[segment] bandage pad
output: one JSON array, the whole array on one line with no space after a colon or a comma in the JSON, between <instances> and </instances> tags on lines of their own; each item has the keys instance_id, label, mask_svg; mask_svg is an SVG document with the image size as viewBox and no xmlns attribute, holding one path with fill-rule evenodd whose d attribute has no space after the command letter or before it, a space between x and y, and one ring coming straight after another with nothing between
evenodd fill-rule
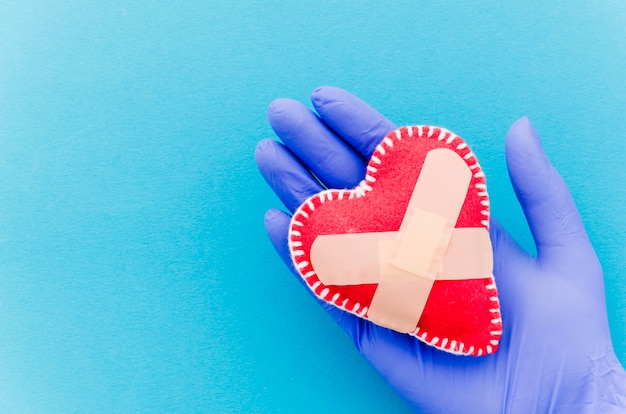
<instances>
[{"instance_id":1,"label":"bandage pad","mask_svg":"<svg viewBox=\"0 0 626 414\"><path fill-rule=\"evenodd\" d=\"M484 175L473 153L461 138L444 129L426 126L402 127L388 134L376 149L367 167L367 176L357 188L350 190L326 190L310 198L295 212L290 227L289 246L296 269L317 296L338 307L385 327L410 334L431 345L452 353L480 356L496 351L501 333L501 323L498 296L492 273L492 252L488 234L489 206Z\"/></svg>"}]
</instances>

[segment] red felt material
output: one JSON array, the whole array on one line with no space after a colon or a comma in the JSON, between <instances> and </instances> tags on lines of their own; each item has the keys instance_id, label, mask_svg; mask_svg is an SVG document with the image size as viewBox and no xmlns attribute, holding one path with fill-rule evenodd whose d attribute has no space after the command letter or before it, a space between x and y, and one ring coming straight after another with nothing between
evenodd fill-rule
<instances>
[{"instance_id":1,"label":"red felt material","mask_svg":"<svg viewBox=\"0 0 626 414\"><path fill-rule=\"evenodd\" d=\"M413 189L428 151L437 148L450 148L464 158L472 172L472 177L462 210L454 227L488 227L489 207L484 175L474 155L461 138L446 130L436 127L412 127L401 128L388 134L373 155L368 165L368 176L355 190L327 190L310 198L295 212L290 229L290 247L295 266L317 296L341 308L365 318L377 285L325 286L317 277L310 258L311 246L317 235L393 231L399 229ZM497 350L502 327L497 292L493 277L482 279L452 280L436 281L431 291L424 311L412 335L429 344L449 352L477 356L492 353Z\"/></svg>"}]
</instances>

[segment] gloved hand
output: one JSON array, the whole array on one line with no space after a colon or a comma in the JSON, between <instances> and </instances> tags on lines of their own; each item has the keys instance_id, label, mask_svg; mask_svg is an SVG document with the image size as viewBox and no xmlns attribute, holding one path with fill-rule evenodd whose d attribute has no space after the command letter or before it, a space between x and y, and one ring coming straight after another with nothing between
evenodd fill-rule
<instances>
[{"instance_id":1,"label":"gloved hand","mask_svg":"<svg viewBox=\"0 0 626 414\"><path fill-rule=\"evenodd\" d=\"M501 302L503 332L498 353L484 357L455 356L428 346L413 337L383 328L319 301L325 309L353 340L357 349L414 410L429 413L599 413L626 412L626 373L615 356L608 327L602 271L566 184L550 163L541 146L537 133L527 118L521 118L509 130L506 139L506 155L511 181L530 227L538 252L536 259L523 250L493 218L490 231L494 253L494 272ZM269 122L284 144L271 140L260 141L256 150L257 165L265 179L291 213L306 199L323 189L322 185L335 188L352 188L364 178L366 163L379 141L396 126L358 98L339 88L323 87L313 92L312 101L318 116L297 101L278 99L268 109ZM272 243L285 263L294 273L287 244L290 216L273 208L265 215L265 224Z\"/></svg>"}]
</instances>

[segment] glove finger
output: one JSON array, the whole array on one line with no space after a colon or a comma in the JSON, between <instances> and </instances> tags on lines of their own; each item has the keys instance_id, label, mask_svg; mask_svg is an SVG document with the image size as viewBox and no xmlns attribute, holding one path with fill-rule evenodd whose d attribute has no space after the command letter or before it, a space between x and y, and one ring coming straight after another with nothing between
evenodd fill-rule
<instances>
[{"instance_id":1,"label":"glove finger","mask_svg":"<svg viewBox=\"0 0 626 414\"><path fill-rule=\"evenodd\" d=\"M314 113L299 102L288 99L277 99L271 103L268 109L268 118L271 125L278 136L285 144L302 162L309 169L329 188L353 188L364 178L365 170L365 161L351 148L331 131Z\"/></svg>"},{"instance_id":2,"label":"glove finger","mask_svg":"<svg viewBox=\"0 0 626 414\"><path fill-rule=\"evenodd\" d=\"M266 139L258 142L255 152L255 159L259 170L268 184L289 211L293 212L309 197L323 190L322 186L312 175L284 145L271 139Z\"/></svg>"},{"instance_id":3,"label":"glove finger","mask_svg":"<svg viewBox=\"0 0 626 414\"><path fill-rule=\"evenodd\" d=\"M506 155L509 172L513 187L526 217L537 248L539 261L553 257L566 259L572 247L589 242L581 219L570 192L563 179L551 164L541 145L537 132L527 118L523 117L514 123L507 133L506 144Z\"/></svg>"},{"instance_id":4,"label":"glove finger","mask_svg":"<svg viewBox=\"0 0 626 414\"><path fill-rule=\"evenodd\" d=\"M296 278L333 319L345 330L350 334L347 330L360 318L341 310L318 298L310 289L294 267L288 245L288 238L289 226L291 218L288 214L275 209L269 209L264 218L266 230L271 241L280 258L296 277Z\"/></svg>"},{"instance_id":5,"label":"glove finger","mask_svg":"<svg viewBox=\"0 0 626 414\"><path fill-rule=\"evenodd\" d=\"M343 89L329 86L324 86L313 91L311 99L314 107L324 122L339 136L348 143L360 154L365 158L369 159L376 147L387 133L397 128L394 124L369 105L354 95Z\"/></svg>"}]
</instances>

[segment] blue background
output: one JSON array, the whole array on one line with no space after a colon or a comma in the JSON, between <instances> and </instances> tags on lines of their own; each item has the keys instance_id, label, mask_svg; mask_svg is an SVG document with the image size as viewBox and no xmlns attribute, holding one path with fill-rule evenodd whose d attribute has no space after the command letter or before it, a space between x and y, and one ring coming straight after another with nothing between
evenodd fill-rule
<instances>
[{"instance_id":1,"label":"blue background","mask_svg":"<svg viewBox=\"0 0 626 414\"><path fill-rule=\"evenodd\" d=\"M405 406L355 351L350 342L283 267L264 234L263 211L280 204L257 173L253 159L254 143L273 134L264 117L270 100L285 96L308 102L309 93L319 85L330 84L352 90L398 124L440 124L463 136L475 149L487 174L494 215L529 249L532 243L508 180L502 143L509 124L527 114L541 133L546 150L571 187L605 271L610 323L618 357L626 363L626 169L623 165L626 130L626 1L575 2L567 1L482 2L370 1L212 1L208 2L86 1L0 1L0 413L128 412L407 412Z\"/></svg>"}]
</instances>

